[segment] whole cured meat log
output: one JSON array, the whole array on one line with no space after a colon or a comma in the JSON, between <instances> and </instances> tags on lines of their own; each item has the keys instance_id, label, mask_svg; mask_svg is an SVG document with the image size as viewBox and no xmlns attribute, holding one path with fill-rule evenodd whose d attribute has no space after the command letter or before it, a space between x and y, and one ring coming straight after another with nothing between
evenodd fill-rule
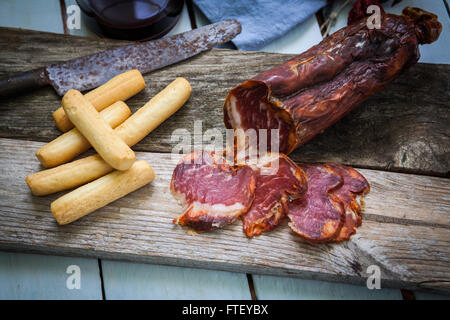
<instances>
[{"instance_id":1,"label":"whole cured meat log","mask_svg":"<svg viewBox=\"0 0 450 320\"><path fill-rule=\"evenodd\" d=\"M439 36L442 27L435 15L419 9L406 7L402 15L382 14L381 29L368 29L365 19L339 30L325 39L318 45L281 65L262 73L232 89L227 96L224 105L224 121L227 128L241 129L279 129L279 152L288 154L340 119L371 95L381 90L406 69L417 62L420 56L418 45L435 41ZM268 142L270 146L271 136L268 130Z\"/></svg>"},{"instance_id":2,"label":"whole cured meat log","mask_svg":"<svg viewBox=\"0 0 450 320\"><path fill-rule=\"evenodd\" d=\"M250 207L254 198L255 184L255 176L253 170L247 166L231 166L227 164L222 156L213 152L203 151L195 151L184 156L173 172L170 188L173 194L184 206L184 212L172 222L187 226L197 231L206 231L221 227L234 221Z\"/></svg>"},{"instance_id":3,"label":"whole cured meat log","mask_svg":"<svg viewBox=\"0 0 450 320\"><path fill-rule=\"evenodd\" d=\"M291 160L283 154L273 153L268 153L253 163L249 163L250 167L254 170L256 178L256 187L254 200L248 212L241 216L243 224L244 231L249 238L271 230L279 225L282 219L286 217L287 207L290 200L304 196L307 190L307 179L305 173Z\"/></svg>"}]
</instances>

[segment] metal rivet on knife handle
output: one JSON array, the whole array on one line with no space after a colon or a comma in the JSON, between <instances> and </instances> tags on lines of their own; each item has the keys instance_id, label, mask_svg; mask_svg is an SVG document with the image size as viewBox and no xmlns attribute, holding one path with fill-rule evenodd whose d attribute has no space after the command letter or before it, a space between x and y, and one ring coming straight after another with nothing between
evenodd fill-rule
<instances>
[{"instance_id":1,"label":"metal rivet on knife handle","mask_svg":"<svg viewBox=\"0 0 450 320\"><path fill-rule=\"evenodd\" d=\"M125 101L145 88L145 81L141 73L137 70L130 70L116 76L107 82L95 89L85 94L86 99L94 106L97 111L100 111L118 101ZM65 132L73 128L73 125L65 113L62 107L61 107L53 113L53 117L57 126L61 131Z\"/></svg>"}]
</instances>

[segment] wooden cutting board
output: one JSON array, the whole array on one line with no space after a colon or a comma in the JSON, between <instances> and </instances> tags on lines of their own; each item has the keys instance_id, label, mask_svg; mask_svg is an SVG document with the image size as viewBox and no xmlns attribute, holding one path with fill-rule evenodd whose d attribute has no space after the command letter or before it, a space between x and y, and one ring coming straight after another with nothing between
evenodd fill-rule
<instances>
[{"instance_id":1,"label":"wooden cutting board","mask_svg":"<svg viewBox=\"0 0 450 320\"><path fill-rule=\"evenodd\" d=\"M222 50L213 50L186 61L145 76L147 88L127 102L134 112L177 76L184 76L191 82L193 93L188 103L176 114L134 147L138 158L147 160L155 170L156 178L151 184L70 225L58 226L51 215L49 207L51 202L63 193L45 197L33 197L24 182L26 175L43 169L33 154L40 146L58 136L50 113L60 105L60 99L50 87L0 101L0 249L7 250L96 257L254 273L281 275L365 284L368 266L377 265L381 271L381 286L450 292L450 128L449 100L450 65L418 64L383 91L370 99L344 119L293 153L292 158L297 161L313 162L336 161L356 167L371 183L371 192L366 198L363 224L349 242L337 244L309 244L291 232L286 223L272 232L250 239L245 237L240 222L211 233L193 234L170 223L180 212L180 207L170 194L169 186L172 170L181 156L170 152L179 141L171 140L173 130L184 128L199 138L206 130L216 128L224 132L221 106L228 90L239 83L291 57L290 55ZM49 63L99 51L125 43L4 28L0 28L0 75L32 69ZM202 131L193 133L194 122L202 120Z\"/></svg>"}]
</instances>

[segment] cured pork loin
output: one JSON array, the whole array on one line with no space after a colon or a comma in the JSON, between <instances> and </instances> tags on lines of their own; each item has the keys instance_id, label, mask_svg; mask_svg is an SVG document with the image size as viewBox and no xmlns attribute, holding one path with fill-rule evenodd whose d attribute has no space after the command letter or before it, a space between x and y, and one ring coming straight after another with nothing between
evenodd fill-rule
<instances>
[{"instance_id":1,"label":"cured pork loin","mask_svg":"<svg viewBox=\"0 0 450 320\"><path fill-rule=\"evenodd\" d=\"M295 164L286 155L340 119L371 95L382 89L419 59L418 45L435 41L439 37L442 27L436 16L420 9L407 7L401 15L383 14L380 28L368 29L365 19L338 31L304 53L233 88L227 96L223 107L225 126L242 133L249 129L278 129L279 142L278 149L280 153L270 152L265 156L238 165L225 163L224 157L213 152L199 151L186 155L174 170L171 185L172 192L185 206L184 213L173 222L200 231L212 230L233 222L241 215L245 234L250 237L272 230L288 216L290 229L311 242L337 242L349 239L361 224L362 198L371 189L365 178L354 169L334 163L324 164ZM267 147L272 143L271 130L267 130Z\"/></svg>"},{"instance_id":2,"label":"cured pork loin","mask_svg":"<svg viewBox=\"0 0 450 320\"><path fill-rule=\"evenodd\" d=\"M324 164L296 164L285 155L277 153L269 153L255 160L249 160L244 165L229 165L220 154L207 151L195 151L183 157L176 167L172 175L171 190L175 197L180 200L184 207L183 213L172 221L199 232L217 229L233 222L240 216L243 223L243 230L249 238L274 229L288 217L290 221L289 225L294 232L308 240L319 242L338 242L349 239L356 231L356 227L361 225L362 198L369 190L369 185L365 178L354 169L334 163Z\"/></svg>"},{"instance_id":3,"label":"cured pork loin","mask_svg":"<svg viewBox=\"0 0 450 320\"><path fill-rule=\"evenodd\" d=\"M273 229L281 223L282 219L286 217L288 204L290 200L302 197L306 193L308 184L306 176L302 169L300 168L285 155L276 153L270 153L249 164L255 172L256 181L255 197L249 211L242 215L242 219L244 231L248 237L251 237Z\"/></svg>"},{"instance_id":4,"label":"cured pork loin","mask_svg":"<svg viewBox=\"0 0 450 320\"><path fill-rule=\"evenodd\" d=\"M294 232L309 240L320 241L325 241L331 239L336 236L341 229L345 218L343 205L332 191L341 187L343 183L342 177L338 174L329 170L325 165L303 165L302 168L306 173L308 181L308 191L304 198L294 200L289 206L289 211L288 216L291 221L289 225Z\"/></svg>"},{"instance_id":5,"label":"cured pork loin","mask_svg":"<svg viewBox=\"0 0 450 320\"><path fill-rule=\"evenodd\" d=\"M353 168L334 163L330 163L326 165L329 170L338 174L342 177L342 186L333 192L342 203L344 208L345 218L343 225L340 231L334 239L337 242L344 240L348 240L356 231L356 227L359 227L362 223L362 211L364 203L362 198L371 190L368 181L357 171Z\"/></svg>"},{"instance_id":6,"label":"cured pork loin","mask_svg":"<svg viewBox=\"0 0 450 320\"><path fill-rule=\"evenodd\" d=\"M184 156L173 172L170 189L175 197L182 203L184 210L182 214L172 222L187 226L197 231L205 231L221 227L234 221L243 213L247 212L253 201L256 181L254 171L249 166L230 166L220 154L206 151L195 151Z\"/></svg>"},{"instance_id":7,"label":"cured pork loin","mask_svg":"<svg viewBox=\"0 0 450 320\"><path fill-rule=\"evenodd\" d=\"M420 9L408 7L403 10L403 15L383 14L381 20L381 28L368 29L365 19L339 30L325 39L319 44L283 64L262 73L232 89L227 96L224 105L224 120L226 128L243 129L279 129L279 152L288 154L330 126L343 117L371 95L381 90L400 74L418 61L420 56L418 45L435 41L439 37L442 27L435 15ZM268 147L271 141L270 130L268 130Z\"/></svg>"},{"instance_id":8,"label":"cured pork loin","mask_svg":"<svg viewBox=\"0 0 450 320\"><path fill-rule=\"evenodd\" d=\"M304 197L296 199L290 203L288 209L289 225L294 232L311 241L322 242L338 242L349 239L351 235L356 232L356 227L361 226L362 197L369 192L370 187L367 181L362 175L352 168L333 163L328 164L300 164L299 166L305 172L308 182L308 191Z\"/></svg>"}]
</instances>

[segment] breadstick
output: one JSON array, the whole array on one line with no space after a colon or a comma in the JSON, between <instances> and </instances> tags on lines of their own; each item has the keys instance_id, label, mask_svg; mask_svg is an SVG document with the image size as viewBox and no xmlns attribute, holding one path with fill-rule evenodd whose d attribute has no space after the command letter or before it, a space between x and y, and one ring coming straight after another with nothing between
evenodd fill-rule
<instances>
[{"instance_id":1,"label":"breadstick","mask_svg":"<svg viewBox=\"0 0 450 320\"><path fill-rule=\"evenodd\" d=\"M143 137L177 110L188 100L191 92L191 88L188 82L182 78L178 78L170 84L147 103L121 125L114 130L125 142L131 146L140 141ZM26 180L31 190L34 195L46 195L75 187L91 181L113 170L110 166L105 163L98 155L88 157L50 169L45 170L28 176ZM139 130L134 129L139 126Z\"/></svg>"},{"instance_id":2,"label":"breadstick","mask_svg":"<svg viewBox=\"0 0 450 320\"><path fill-rule=\"evenodd\" d=\"M91 147L90 143L86 139L75 127L39 149L36 153L38 159L44 167L51 168L66 163L87 150ZM123 101L118 101L100 112L100 114L106 123L113 128L117 127L121 123L130 116L131 112L127 105Z\"/></svg>"},{"instance_id":3,"label":"breadstick","mask_svg":"<svg viewBox=\"0 0 450 320\"><path fill-rule=\"evenodd\" d=\"M33 195L40 196L46 195L73 188L94 180L114 170L111 166L106 163L99 155L93 155L60 166L38 172L30 175L26 177L26 182Z\"/></svg>"},{"instance_id":4,"label":"breadstick","mask_svg":"<svg viewBox=\"0 0 450 320\"><path fill-rule=\"evenodd\" d=\"M95 107L98 112L118 101L125 101L142 90L145 86L145 82L141 74L138 70L134 69L123 73L116 76L104 84L93 90L85 94L85 96L90 103ZM57 128L64 132L65 132L73 128L73 125L65 113L62 106L53 113L53 117L55 121Z\"/></svg>"},{"instance_id":5,"label":"breadstick","mask_svg":"<svg viewBox=\"0 0 450 320\"><path fill-rule=\"evenodd\" d=\"M128 170L135 161L135 154L128 146L101 117L97 110L91 104L79 91L71 89L63 96L62 103L64 110L71 121L81 133L89 142L98 153L109 165L118 170Z\"/></svg>"},{"instance_id":6,"label":"breadstick","mask_svg":"<svg viewBox=\"0 0 450 320\"><path fill-rule=\"evenodd\" d=\"M185 78L179 77L171 83L148 102L123 123L116 128L115 131L127 145L132 146L141 140L183 106L190 96L192 90L190 84Z\"/></svg>"},{"instance_id":7,"label":"breadstick","mask_svg":"<svg viewBox=\"0 0 450 320\"><path fill-rule=\"evenodd\" d=\"M153 169L149 166L147 162L143 160L139 160L134 163L131 168L125 171L115 171L83 186L59 198L51 203L51 211L57 222L62 225L70 223L120 198L138 189L151 182L154 178L154 174Z\"/></svg>"}]
</instances>

